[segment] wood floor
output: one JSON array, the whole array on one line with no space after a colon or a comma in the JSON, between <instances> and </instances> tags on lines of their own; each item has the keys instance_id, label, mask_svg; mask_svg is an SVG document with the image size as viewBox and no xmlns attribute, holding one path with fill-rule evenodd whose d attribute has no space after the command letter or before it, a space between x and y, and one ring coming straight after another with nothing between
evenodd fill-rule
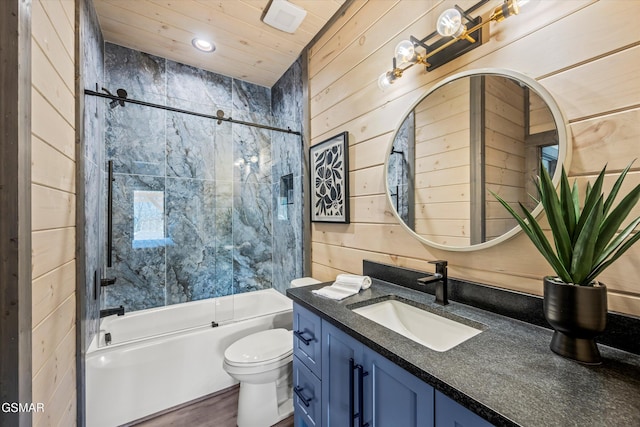
<instances>
[{"instance_id":1,"label":"wood floor","mask_svg":"<svg viewBox=\"0 0 640 427\"><path fill-rule=\"evenodd\" d=\"M236 427L237 409L237 405L239 390L239 386L234 386L211 396L190 404L184 405L172 410L157 416L148 417L143 420L129 424L126 426L145 427L162 427L166 426L187 427ZM292 416L274 425L274 427L294 427L293 416Z\"/></svg>"}]
</instances>

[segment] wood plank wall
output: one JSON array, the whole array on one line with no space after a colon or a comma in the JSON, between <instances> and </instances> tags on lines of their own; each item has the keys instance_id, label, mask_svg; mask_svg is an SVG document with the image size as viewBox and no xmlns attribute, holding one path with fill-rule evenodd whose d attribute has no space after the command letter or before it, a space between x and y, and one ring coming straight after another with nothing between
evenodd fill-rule
<instances>
[{"instance_id":1,"label":"wood plank wall","mask_svg":"<svg viewBox=\"0 0 640 427\"><path fill-rule=\"evenodd\" d=\"M361 273L363 258L432 272L427 260L448 259L451 276L536 294L542 294L541 278L552 271L522 233L495 247L473 252L455 252L432 249L414 239L399 225L386 201L384 179L384 163L394 129L399 125L410 106L435 83L456 72L487 67L512 69L535 78L552 93L569 121L572 135L573 156L568 171L583 185L607 163L611 173L606 184L611 186L617 175L638 152L637 146L640 134L640 28L628 17L640 15L640 2L623 0L578 0L530 2L520 15L491 26L491 38L484 45L429 73L414 67L384 93L377 88L377 76L390 68L394 45L412 34L420 38L433 31L438 14L457 3L466 9L475 1L423 0L373 1L355 0L351 7L309 50L311 146L341 131L350 131L350 201L352 209L351 225L313 223L312 228L312 275L322 280L331 280L340 272ZM599 277L609 287L609 309L640 316L640 245L636 245ZM640 182L640 161L636 163L625 184L628 190ZM497 4L492 3L478 12L484 15Z\"/></svg>"},{"instance_id":2,"label":"wood plank wall","mask_svg":"<svg viewBox=\"0 0 640 427\"><path fill-rule=\"evenodd\" d=\"M34 413L33 426L74 426L76 419L75 306L75 113L74 71L75 67L75 0L33 0L32 10L32 247L33 290L32 295L32 324L33 402L45 403L45 411Z\"/></svg>"},{"instance_id":3,"label":"wood plank wall","mask_svg":"<svg viewBox=\"0 0 640 427\"><path fill-rule=\"evenodd\" d=\"M415 223L414 231L429 240L441 244L457 246L464 246L470 243L471 180L469 163L471 146L470 135L470 86L469 79L461 79L441 87L432 96L428 96L416 106L415 111ZM450 141L455 140L455 147Z\"/></svg>"},{"instance_id":4,"label":"wood plank wall","mask_svg":"<svg viewBox=\"0 0 640 427\"><path fill-rule=\"evenodd\" d=\"M508 213L487 190L493 191L518 210L518 202L527 203L528 197L525 188L525 183L531 175L524 173L525 169L525 100L523 88L511 79L492 76L484 79L485 97L485 165L485 193L484 197L485 209L486 240L491 240L500 236L517 225L515 221Z\"/></svg>"},{"instance_id":5,"label":"wood plank wall","mask_svg":"<svg viewBox=\"0 0 640 427\"><path fill-rule=\"evenodd\" d=\"M14 412L5 410L5 403L31 402L32 393L31 332L31 281L31 116L31 3L19 0L5 0L0 3L0 140L0 397L3 407L0 413L0 425L31 426L33 414L24 411Z\"/></svg>"}]
</instances>

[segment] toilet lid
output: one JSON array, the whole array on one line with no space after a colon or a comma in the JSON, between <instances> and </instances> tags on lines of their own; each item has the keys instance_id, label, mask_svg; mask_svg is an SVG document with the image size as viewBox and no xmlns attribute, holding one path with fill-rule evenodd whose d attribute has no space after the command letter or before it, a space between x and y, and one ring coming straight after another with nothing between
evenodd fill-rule
<instances>
[{"instance_id":1,"label":"toilet lid","mask_svg":"<svg viewBox=\"0 0 640 427\"><path fill-rule=\"evenodd\" d=\"M276 359L280 359L289 356L293 350L293 340L291 331L284 329L273 329L255 333L242 338L231 345L227 348L224 354L226 361L235 364L253 364L262 363Z\"/></svg>"}]
</instances>

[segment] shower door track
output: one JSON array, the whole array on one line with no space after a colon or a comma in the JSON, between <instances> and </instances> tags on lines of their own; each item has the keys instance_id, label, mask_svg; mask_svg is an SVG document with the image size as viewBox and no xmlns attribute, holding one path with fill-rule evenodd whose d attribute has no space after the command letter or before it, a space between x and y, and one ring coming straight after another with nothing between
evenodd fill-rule
<instances>
[{"instance_id":1,"label":"shower door track","mask_svg":"<svg viewBox=\"0 0 640 427\"><path fill-rule=\"evenodd\" d=\"M289 128L285 129L266 125L238 120L228 117L224 117L224 113L222 110L218 110L218 116L210 115L177 108L164 105L151 103L144 101L137 100L125 97L121 97L91 90L85 89L84 94L109 99L123 103L128 103L155 108L162 109L168 111L180 113L215 120L220 124L222 121L249 126L269 130L287 133L301 136L301 132L292 130Z\"/></svg>"}]
</instances>

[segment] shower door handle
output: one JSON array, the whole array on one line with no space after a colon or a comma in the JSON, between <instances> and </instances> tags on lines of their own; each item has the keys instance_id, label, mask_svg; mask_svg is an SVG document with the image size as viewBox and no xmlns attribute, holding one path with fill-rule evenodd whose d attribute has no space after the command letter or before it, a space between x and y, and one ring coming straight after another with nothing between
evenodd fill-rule
<instances>
[{"instance_id":1,"label":"shower door handle","mask_svg":"<svg viewBox=\"0 0 640 427\"><path fill-rule=\"evenodd\" d=\"M113 172L113 160L108 160L108 174L107 203L107 267L112 267L112 260L113 238L112 236L113 232L113 183L114 179Z\"/></svg>"}]
</instances>

